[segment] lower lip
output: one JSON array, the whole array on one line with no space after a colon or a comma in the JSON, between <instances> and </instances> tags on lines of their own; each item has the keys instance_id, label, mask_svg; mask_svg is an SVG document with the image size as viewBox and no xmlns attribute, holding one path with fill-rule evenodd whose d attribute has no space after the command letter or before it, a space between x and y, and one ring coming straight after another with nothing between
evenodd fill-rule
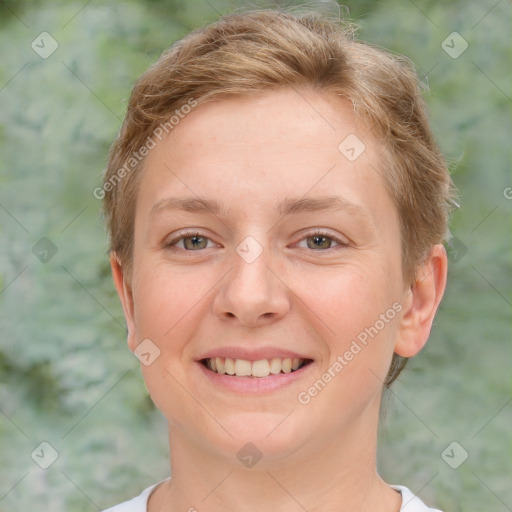
<instances>
[{"instance_id":1,"label":"lower lip","mask_svg":"<svg viewBox=\"0 0 512 512\"><path fill-rule=\"evenodd\" d=\"M226 375L221 375L206 368L201 362L196 362L200 370L205 377L211 382L227 390L240 393L254 393L252 394L272 392L285 387L293 383L302 378L305 374L309 372L314 363L311 362L299 369L287 374L282 373L273 375L272 374L267 377L241 377Z\"/></svg>"}]
</instances>

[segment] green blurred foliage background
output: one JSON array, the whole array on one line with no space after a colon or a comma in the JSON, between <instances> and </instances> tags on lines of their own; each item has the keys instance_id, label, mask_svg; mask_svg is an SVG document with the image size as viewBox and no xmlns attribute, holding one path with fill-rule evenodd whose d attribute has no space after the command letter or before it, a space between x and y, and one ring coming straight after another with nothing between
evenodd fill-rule
<instances>
[{"instance_id":1,"label":"green blurred foliage background","mask_svg":"<svg viewBox=\"0 0 512 512\"><path fill-rule=\"evenodd\" d=\"M226 0L66 1L20 1L0 2L0 45L3 50L0 68L0 322L0 511L95 511L132 497L145 487L169 475L166 424L149 399L136 360L125 345L125 325L109 272L105 233L93 189L99 185L109 146L119 129L132 83L176 38L247 3ZM451 251L448 289L426 348L407 367L385 398L379 453L380 472L388 482L407 485L425 500L448 512L479 510L512 510L510 425L512 417L511 388L511 199L510 150L512 89L510 79L511 45L511 5L509 0L435 1L347 1L341 13L357 23L361 38L411 57L425 86L435 134L449 160L453 178L460 192L460 207L453 215L451 231L460 243L458 253ZM30 455L45 440L58 451L58 460L46 470L40 468ZM60 45L51 56L43 60L30 46L41 32L48 32ZM470 454L461 466L452 470L440 454L454 440ZM468 42L468 49L455 60L440 45L455 30ZM57 252L44 264L33 247L45 236ZM306 5L337 13L329 2L310 2ZM252 2L253 7L268 7L276 3ZM289 1L278 5L303 4Z\"/></svg>"}]
</instances>

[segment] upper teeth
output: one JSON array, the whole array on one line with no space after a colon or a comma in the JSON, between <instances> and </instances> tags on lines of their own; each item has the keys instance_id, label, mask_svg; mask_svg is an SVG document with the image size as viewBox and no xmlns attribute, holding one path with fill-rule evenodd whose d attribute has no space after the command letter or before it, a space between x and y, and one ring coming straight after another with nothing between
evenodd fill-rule
<instances>
[{"instance_id":1,"label":"upper teeth","mask_svg":"<svg viewBox=\"0 0 512 512\"><path fill-rule=\"evenodd\" d=\"M277 374L281 372L288 373L299 368L306 360L297 358L280 358L264 359L252 362L247 360L218 357L206 359L206 364L209 369L221 375L226 374L240 376L267 377L270 374Z\"/></svg>"}]
</instances>

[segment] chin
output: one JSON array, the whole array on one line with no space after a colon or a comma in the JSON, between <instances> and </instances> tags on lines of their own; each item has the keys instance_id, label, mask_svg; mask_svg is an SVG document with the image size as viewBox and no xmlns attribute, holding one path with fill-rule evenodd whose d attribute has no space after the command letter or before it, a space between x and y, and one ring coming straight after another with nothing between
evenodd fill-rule
<instances>
[{"instance_id":1,"label":"chin","mask_svg":"<svg viewBox=\"0 0 512 512\"><path fill-rule=\"evenodd\" d=\"M252 464L246 464L245 461L253 462L257 459L254 465L259 469L269 469L278 467L282 460L286 465L290 465L290 457L297 456L311 440L311 431L299 426L293 417L295 413L290 414L288 418L282 413L249 412L230 415L219 419L229 434L221 428L215 430L216 435L212 437L213 431L203 432L203 438L205 443L224 460L230 464L243 465L250 468Z\"/></svg>"}]
</instances>

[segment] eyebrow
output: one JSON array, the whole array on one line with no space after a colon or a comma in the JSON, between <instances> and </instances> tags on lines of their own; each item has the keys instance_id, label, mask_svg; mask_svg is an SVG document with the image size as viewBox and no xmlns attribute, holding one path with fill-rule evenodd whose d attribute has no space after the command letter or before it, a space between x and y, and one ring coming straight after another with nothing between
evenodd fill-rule
<instances>
[{"instance_id":1,"label":"eyebrow","mask_svg":"<svg viewBox=\"0 0 512 512\"><path fill-rule=\"evenodd\" d=\"M329 211L341 211L366 217L371 217L366 209L339 196L324 196L315 198L288 198L276 204L275 209L276 214L280 216L285 216L295 214ZM218 202L214 200L197 197L170 197L158 201L153 207L151 211L151 215L155 215L162 211L169 210L181 210L189 213L202 214L213 214L227 218L230 212Z\"/></svg>"}]
</instances>

